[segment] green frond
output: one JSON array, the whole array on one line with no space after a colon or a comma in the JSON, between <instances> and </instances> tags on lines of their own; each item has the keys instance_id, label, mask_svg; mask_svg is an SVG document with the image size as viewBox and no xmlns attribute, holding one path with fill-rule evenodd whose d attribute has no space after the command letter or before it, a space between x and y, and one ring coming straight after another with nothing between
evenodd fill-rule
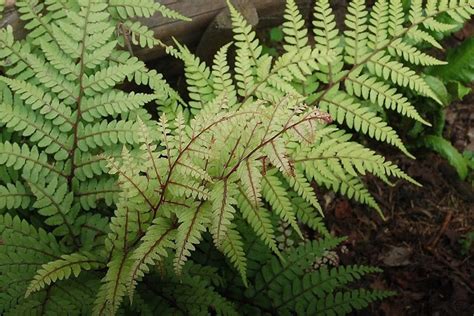
<instances>
[{"instance_id":1,"label":"green frond","mask_svg":"<svg viewBox=\"0 0 474 316\"><path fill-rule=\"evenodd\" d=\"M33 71L36 79L48 89L53 92L57 95L59 99L64 100L63 102L69 104L73 103L75 98L77 98L79 91L79 86L69 80L63 76L55 69L44 61L43 59L38 57L34 55L28 55L27 58L28 63Z\"/></svg>"},{"instance_id":2,"label":"green frond","mask_svg":"<svg viewBox=\"0 0 474 316\"><path fill-rule=\"evenodd\" d=\"M235 45L239 51L246 50L249 52L250 62L251 62L247 67L252 67L257 66L258 60L262 53L262 48L256 35L252 28L239 11L238 11L227 1L230 12L233 28Z\"/></svg>"},{"instance_id":3,"label":"green frond","mask_svg":"<svg viewBox=\"0 0 474 316\"><path fill-rule=\"evenodd\" d=\"M348 174L354 177L361 175L365 175L368 171L382 179L386 180L386 176L393 176L402 178L418 185L418 183L409 177L396 166L389 162L385 161L384 157L367 148L355 142L345 142L335 143L332 139L327 142L323 141L313 150L306 156L296 160L296 162L300 162L314 164L308 168L314 167L327 178L341 177L344 178Z\"/></svg>"},{"instance_id":4,"label":"green frond","mask_svg":"<svg viewBox=\"0 0 474 316\"><path fill-rule=\"evenodd\" d=\"M381 53L373 56L367 65L370 72L375 75L386 80L389 80L402 87L407 87L425 96L430 97L441 104L441 102L425 81L411 69L396 61L391 60L390 56Z\"/></svg>"},{"instance_id":5,"label":"green frond","mask_svg":"<svg viewBox=\"0 0 474 316\"><path fill-rule=\"evenodd\" d=\"M396 89L372 76L365 74L357 76L354 74L350 74L345 81L346 90L350 95L354 95L370 101L373 103L388 109L394 110L403 115L414 119L426 125L431 126L431 124L423 119L419 114L414 106L409 102L407 98L400 93L397 93Z\"/></svg>"},{"instance_id":6,"label":"green frond","mask_svg":"<svg viewBox=\"0 0 474 316\"><path fill-rule=\"evenodd\" d=\"M212 219L210 231L213 236L214 242L218 248L224 240L226 236L235 212L235 208L232 206L236 204L234 197L237 191L237 186L228 179L225 179L217 182L213 185L209 195L209 201L212 202Z\"/></svg>"},{"instance_id":7,"label":"green frond","mask_svg":"<svg viewBox=\"0 0 474 316\"><path fill-rule=\"evenodd\" d=\"M321 72L325 75L320 78L325 82L331 83L339 79L343 65L342 58L342 48L340 45L341 39L337 28L334 14L328 0L323 0L315 2L314 10L313 29L315 45L320 50L326 53L334 54L335 58L332 62L325 66L321 67Z\"/></svg>"},{"instance_id":8,"label":"green frond","mask_svg":"<svg viewBox=\"0 0 474 316\"><path fill-rule=\"evenodd\" d=\"M384 141L397 147L409 156L411 156L405 147L397 133L384 121L368 108L361 105L344 93L338 92L330 92L321 100L320 105L321 110L326 111L332 116L332 118L340 124L344 123L349 127L368 136L377 140Z\"/></svg>"},{"instance_id":9,"label":"green frond","mask_svg":"<svg viewBox=\"0 0 474 316\"><path fill-rule=\"evenodd\" d=\"M85 152L98 147L111 146L118 144L139 144L138 135L138 127L136 123L128 120L112 121L108 122L104 120L102 122L94 124L85 124L87 125L80 124L78 128L78 141L77 145L79 149Z\"/></svg>"},{"instance_id":10,"label":"green frond","mask_svg":"<svg viewBox=\"0 0 474 316\"><path fill-rule=\"evenodd\" d=\"M239 315L234 305L227 299L220 295L208 282L209 281L199 276L187 275L178 280L174 279L168 279L164 286L163 285L165 293L173 293L176 298L176 304L173 306L167 306L168 309L171 309L170 313L182 313L190 315L202 315L212 313L219 315L225 315L234 316Z\"/></svg>"},{"instance_id":11,"label":"green frond","mask_svg":"<svg viewBox=\"0 0 474 316\"><path fill-rule=\"evenodd\" d=\"M20 181L15 183L8 183L4 186L0 184L0 210L9 209L19 209L17 208L27 209L31 202L32 194L25 187Z\"/></svg>"},{"instance_id":12,"label":"green frond","mask_svg":"<svg viewBox=\"0 0 474 316\"><path fill-rule=\"evenodd\" d=\"M443 65L447 62L436 59L436 58L422 52L415 47L405 42L400 38L391 42L388 49L389 53L393 56L398 56L402 58L406 61L416 65L428 66L433 65Z\"/></svg>"},{"instance_id":13,"label":"green frond","mask_svg":"<svg viewBox=\"0 0 474 316\"><path fill-rule=\"evenodd\" d=\"M108 3L110 4L109 10L116 14L122 19L126 19L130 17L151 17L157 10L158 5L155 1L151 0L139 0L134 2L133 4L128 1L124 0L112 0Z\"/></svg>"},{"instance_id":14,"label":"green frond","mask_svg":"<svg viewBox=\"0 0 474 316\"><path fill-rule=\"evenodd\" d=\"M240 234L235 227L229 227L225 233L225 237L219 245L218 247L221 252L226 256L233 265L240 275L245 286L248 286L247 275L247 259L245 255L244 248L244 244L242 238Z\"/></svg>"},{"instance_id":15,"label":"green frond","mask_svg":"<svg viewBox=\"0 0 474 316\"><path fill-rule=\"evenodd\" d=\"M78 212L78 207L72 207L73 198L74 198L73 192L67 192L68 188L67 183L60 183L57 178L53 178L47 183L38 183L30 182L28 183L32 192L36 197L33 207L37 209L38 213L47 218L43 221L48 225L53 226L57 226L53 231L55 235L62 236L68 235L73 238L76 234L73 229L73 224Z\"/></svg>"},{"instance_id":16,"label":"green frond","mask_svg":"<svg viewBox=\"0 0 474 316\"><path fill-rule=\"evenodd\" d=\"M295 282L302 282L293 277L304 274L306 269L310 267L317 258L322 256L326 250L329 250L334 248L344 240L343 238L327 238L304 243L302 246L288 250L284 252L285 261L282 261L277 258L273 257L266 264L262 266L261 270L257 275L255 282L255 292L251 295L258 298L258 294L264 292L264 290L273 290L280 291L284 289L280 287L282 282L287 282L290 280L295 280Z\"/></svg>"},{"instance_id":17,"label":"green frond","mask_svg":"<svg viewBox=\"0 0 474 316\"><path fill-rule=\"evenodd\" d=\"M229 7L232 23L234 35L234 42L236 49L235 71L236 73L235 77L238 89L238 94L241 96L248 97L252 94L255 83L253 78L254 70L259 64L259 60L262 54L262 48L256 35L251 26L237 10L227 1Z\"/></svg>"},{"instance_id":18,"label":"green frond","mask_svg":"<svg viewBox=\"0 0 474 316\"><path fill-rule=\"evenodd\" d=\"M398 36L403 31L403 27L405 20L405 15L403 11L403 5L402 1L398 0L390 0L389 3L389 17L388 32L390 36Z\"/></svg>"},{"instance_id":19,"label":"green frond","mask_svg":"<svg viewBox=\"0 0 474 316\"><path fill-rule=\"evenodd\" d=\"M122 26L130 33L129 37L133 45L137 45L143 48L147 47L152 48L158 44L158 42L154 35L154 32L146 26L142 24L138 21L132 22L127 20Z\"/></svg>"},{"instance_id":20,"label":"green frond","mask_svg":"<svg viewBox=\"0 0 474 316\"><path fill-rule=\"evenodd\" d=\"M80 181L85 181L86 179L90 179L96 176L100 176L107 173L109 170L107 167L107 160L105 156L101 155L97 155L77 150L74 157L76 165L74 176ZM112 148L108 151L108 157L115 158L119 158L121 155L121 146L116 146L118 147Z\"/></svg>"},{"instance_id":21,"label":"green frond","mask_svg":"<svg viewBox=\"0 0 474 316\"><path fill-rule=\"evenodd\" d=\"M84 210L89 210L97 208L98 201L103 200L107 206L111 206L118 202L121 189L117 187L115 178L101 178L99 179L92 179L88 181L74 181L73 184L74 195L76 199Z\"/></svg>"},{"instance_id":22,"label":"green frond","mask_svg":"<svg viewBox=\"0 0 474 316\"><path fill-rule=\"evenodd\" d=\"M423 0L414 0L411 4L409 10L409 19L412 24L415 25L419 23L423 20L423 14L422 10L423 10L422 4ZM428 8L430 6L429 4L430 0L427 4ZM434 12L429 12L432 13Z\"/></svg>"},{"instance_id":23,"label":"green frond","mask_svg":"<svg viewBox=\"0 0 474 316\"><path fill-rule=\"evenodd\" d=\"M272 206L272 210L283 220L291 225L291 226L298 234L302 238L304 238L299 227L296 220L296 216L291 206L291 203L283 183L280 180L276 174L275 169L267 172L262 178L262 194L266 201Z\"/></svg>"},{"instance_id":24,"label":"green frond","mask_svg":"<svg viewBox=\"0 0 474 316\"><path fill-rule=\"evenodd\" d=\"M308 41L308 31L304 26L305 22L294 0L287 0L285 10L284 17L285 21L282 26L283 26L282 30L285 35L284 38L285 44L283 46L286 51L289 51L293 49L302 49L307 45Z\"/></svg>"},{"instance_id":25,"label":"green frond","mask_svg":"<svg viewBox=\"0 0 474 316\"><path fill-rule=\"evenodd\" d=\"M231 107L237 103L237 94L232 78L230 74L230 68L227 61L228 50L231 44L231 43L225 45L217 52L213 62L211 77L213 93L217 96L221 94L225 95L228 101L229 106Z\"/></svg>"},{"instance_id":26,"label":"green frond","mask_svg":"<svg viewBox=\"0 0 474 316\"><path fill-rule=\"evenodd\" d=\"M388 291L373 290L371 291L363 289L357 289L352 291L342 292L338 292L329 295L325 298L313 301L305 311L313 312L319 315L350 314L354 310L359 310L367 307L369 303L387 298L396 294L394 292Z\"/></svg>"},{"instance_id":27,"label":"green frond","mask_svg":"<svg viewBox=\"0 0 474 316\"><path fill-rule=\"evenodd\" d=\"M377 210L383 219L380 206L364 185L364 176L370 173L389 184L397 179L420 185L395 164L351 139L346 127L376 140L390 144L412 157L393 128L377 114L388 109L429 126L408 99L419 95L440 101L420 71L424 66L446 64L427 53L431 47L442 47L437 41L460 27L474 12L471 0L412 0L410 4L399 0L378 0L367 6L363 0L350 1L342 31L329 0L314 3L312 25L308 28L295 0L286 0L283 26L283 51L266 55L254 29L227 0L234 32L233 41L220 49L209 66L178 42L172 48L158 39L146 18L160 14L167 18L188 19L170 8L153 0L17 0L17 8L26 32L24 39L16 40L11 25L0 29L0 57L3 74L0 78L0 289L0 315L56 315L175 314L179 315L346 314L393 293L354 289L351 282L379 269L362 266L320 267L320 262L335 255L342 239L333 238L325 225L315 186L323 187ZM183 99L158 72L133 55L134 46L152 50L154 45L161 45L168 54L184 62L188 94ZM302 228L327 238L319 241L304 241ZM20 213L27 221L11 215ZM128 293L131 302L122 302Z\"/></svg>"},{"instance_id":28,"label":"green frond","mask_svg":"<svg viewBox=\"0 0 474 316\"><path fill-rule=\"evenodd\" d=\"M80 65L75 63L73 59L61 50L58 44L54 42L50 42L42 41L40 43L41 49L45 56L48 62L62 75L68 76L72 76L76 79L79 78L80 72Z\"/></svg>"},{"instance_id":29,"label":"green frond","mask_svg":"<svg viewBox=\"0 0 474 316\"><path fill-rule=\"evenodd\" d=\"M51 124L49 120L45 119L42 115L36 113L23 106L19 105L12 106L4 104L0 108L0 122L4 123L6 127L16 132L21 132L22 135L29 138L31 142L37 143L38 147L42 148L48 154L54 155L54 158L58 161L65 160L69 155L72 145L69 139L56 127Z\"/></svg>"},{"instance_id":30,"label":"green frond","mask_svg":"<svg viewBox=\"0 0 474 316\"><path fill-rule=\"evenodd\" d=\"M439 49L443 49L442 47L434 37L428 33L418 28L411 28L407 33L407 37L413 41L418 42L416 43L425 42Z\"/></svg>"},{"instance_id":31,"label":"green frond","mask_svg":"<svg viewBox=\"0 0 474 316\"><path fill-rule=\"evenodd\" d=\"M30 296L31 294L40 290L47 286L60 280L69 279L73 275L77 278L82 271L97 269L104 265L102 261L98 260L95 256L89 253L72 253L74 254L62 255L60 259L43 264L34 277L29 286L24 297Z\"/></svg>"},{"instance_id":32,"label":"green frond","mask_svg":"<svg viewBox=\"0 0 474 316\"><path fill-rule=\"evenodd\" d=\"M385 218L380 207L373 197L364 185L359 178L349 177L339 178L335 180L329 180L321 178L318 182L322 185L324 185L328 188L340 193L360 203L365 204L372 208L376 210L379 215L384 219Z\"/></svg>"},{"instance_id":33,"label":"green frond","mask_svg":"<svg viewBox=\"0 0 474 316\"><path fill-rule=\"evenodd\" d=\"M262 175L258 167L258 162L253 159L247 159L241 163L237 171L237 175L238 174L244 190L245 194L250 200L252 207L257 208L261 205L261 183Z\"/></svg>"},{"instance_id":34,"label":"green frond","mask_svg":"<svg viewBox=\"0 0 474 316\"><path fill-rule=\"evenodd\" d=\"M159 217L154 220L154 222L147 230L146 234L141 238L142 242L136 250L132 253L131 259L133 262L130 272L128 284L129 297L132 298L135 287L136 288L138 279L143 277L149 270L149 265L156 265L157 262L168 256L167 248L174 248L173 240L176 234L176 230L172 223L166 218Z\"/></svg>"},{"instance_id":35,"label":"green frond","mask_svg":"<svg viewBox=\"0 0 474 316\"><path fill-rule=\"evenodd\" d=\"M58 126L62 132L66 132L72 129L73 125L72 112L70 108L65 105L58 99L52 95L44 92L44 90L33 84L24 81L2 77L0 77L0 80L4 82L24 101L25 105L30 106L32 110L39 110L40 114L44 115L46 119L50 120L52 124Z\"/></svg>"},{"instance_id":36,"label":"green frond","mask_svg":"<svg viewBox=\"0 0 474 316\"><path fill-rule=\"evenodd\" d=\"M12 310L18 303L25 303L24 296L28 284L38 268L44 263L61 258L60 254L66 251L65 247L61 246L56 240L54 236L42 229L37 229L26 221L17 217L13 217L8 213L4 215L0 215L0 236L2 243L0 246L0 282L2 285L2 295L0 295L0 311L4 314L8 311Z\"/></svg>"},{"instance_id":37,"label":"green frond","mask_svg":"<svg viewBox=\"0 0 474 316\"><path fill-rule=\"evenodd\" d=\"M368 28L369 32L368 38L369 40L368 46L373 50L378 50L384 47L389 41L388 37L389 21L389 2L386 0L377 0L372 8L370 13L369 24Z\"/></svg>"},{"instance_id":38,"label":"green frond","mask_svg":"<svg viewBox=\"0 0 474 316\"><path fill-rule=\"evenodd\" d=\"M424 21L423 22L423 26L432 31L436 32L440 32L444 33L445 32L449 32L454 30L459 26L455 24L451 24L440 22L433 18L429 18Z\"/></svg>"},{"instance_id":39,"label":"green frond","mask_svg":"<svg viewBox=\"0 0 474 316\"><path fill-rule=\"evenodd\" d=\"M286 177L286 179L289 184L295 191L300 196L307 202L311 204L319 213L323 218L324 216L323 212L313 188L311 186L304 174L304 173L296 168L294 171L294 177Z\"/></svg>"},{"instance_id":40,"label":"green frond","mask_svg":"<svg viewBox=\"0 0 474 316\"><path fill-rule=\"evenodd\" d=\"M344 266L329 270L326 268L321 268L318 270L304 275L302 280L298 280L298 285L290 285L291 291L287 294L283 294L283 289L288 288L288 281L280 277L278 281L279 287L272 288L271 295L276 302L276 309L284 310L288 308L291 310L299 310L304 305L309 305L318 299L331 297L332 292L348 283L359 279L363 276L370 273L381 272L381 269L365 266ZM319 310L315 312L318 314Z\"/></svg>"},{"instance_id":41,"label":"green frond","mask_svg":"<svg viewBox=\"0 0 474 316\"><path fill-rule=\"evenodd\" d=\"M118 84L122 82L130 75L141 68L141 63L134 63L132 64L125 64L112 66L102 69L98 71L92 75L88 76L84 76L83 85L84 89L84 93L88 96L92 96L98 93L104 92L105 90L113 87Z\"/></svg>"},{"instance_id":42,"label":"green frond","mask_svg":"<svg viewBox=\"0 0 474 316\"><path fill-rule=\"evenodd\" d=\"M180 197L187 197L187 198L191 197L197 199L208 199L210 196L209 190L204 186L199 183L201 182L192 181L192 179L187 179L188 182L176 181L173 179L169 181L169 189L175 196ZM178 180L184 180L183 178Z\"/></svg>"},{"instance_id":43,"label":"green frond","mask_svg":"<svg viewBox=\"0 0 474 316\"><path fill-rule=\"evenodd\" d=\"M8 168L22 171L22 176L27 179L34 182L40 179L48 179L50 175L55 175L55 177L67 177L65 175L58 165L51 165L48 161L46 153L40 152L36 146L30 148L24 143L20 148L20 145L16 143L12 143L8 142L0 143L0 165L4 165Z\"/></svg>"},{"instance_id":44,"label":"green frond","mask_svg":"<svg viewBox=\"0 0 474 316\"><path fill-rule=\"evenodd\" d=\"M28 36L32 43L36 44L41 41L52 41L52 36L50 26L51 20L51 16L41 14L44 8L44 4L34 0L30 0L26 1L18 1L15 3L18 11L20 14L20 19L26 21L25 29L34 31L29 32Z\"/></svg>"},{"instance_id":45,"label":"green frond","mask_svg":"<svg viewBox=\"0 0 474 316\"><path fill-rule=\"evenodd\" d=\"M239 189L239 194L237 197L237 204L242 215L242 216L254 231L257 236L275 253L278 255L279 251L276 244L275 238L275 234L271 219L271 215L269 211L260 206L258 207L253 206L252 201L240 187Z\"/></svg>"},{"instance_id":46,"label":"green frond","mask_svg":"<svg viewBox=\"0 0 474 316\"><path fill-rule=\"evenodd\" d=\"M346 55L344 60L348 63L355 64L360 63L365 55L368 51L367 45L368 41L367 25L368 15L364 0L355 0L350 2L345 20L345 24L348 29L344 32L345 48Z\"/></svg>"},{"instance_id":47,"label":"green frond","mask_svg":"<svg viewBox=\"0 0 474 316\"><path fill-rule=\"evenodd\" d=\"M294 174L293 166L287 156L285 145L283 140L277 140L271 141L264 147L265 154L266 153L268 158L272 164L280 171L284 174L288 176L293 176Z\"/></svg>"},{"instance_id":48,"label":"green frond","mask_svg":"<svg viewBox=\"0 0 474 316\"><path fill-rule=\"evenodd\" d=\"M113 116L135 110L154 100L156 96L152 94L138 93L130 92L132 93L126 93L119 91L112 90L107 93L91 98L86 98L82 101L81 108L82 119L88 122L92 122L96 119L102 117Z\"/></svg>"},{"instance_id":49,"label":"green frond","mask_svg":"<svg viewBox=\"0 0 474 316\"><path fill-rule=\"evenodd\" d=\"M199 58L195 56L185 47L176 42L179 50L179 57L183 60L185 67L185 71L186 81L190 99L189 105L194 109L200 109L215 96L212 85L211 76L211 72L207 65L203 62L201 62Z\"/></svg>"},{"instance_id":50,"label":"green frond","mask_svg":"<svg viewBox=\"0 0 474 316\"><path fill-rule=\"evenodd\" d=\"M196 205L191 205L187 208L181 210L176 214L178 218L180 225L176 235L176 254L174 260L174 268L177 274L180 274L185 263L191 254L191 251L195 251L195 245L202 239L202 234L206 229L206 225L211 221L211 206L207 203L200 203Z\"/></svg>"},{"instance_id":51,"label":"green frond","mask_svg":"<svg viewBox=\"0 0 474 316\"><path fill-rule=\"evenodd\" d=\"M102 280L102 284L99 289L96 299L93 306L93 310L91 315L112 315L116 314L122 301L126 293L126 285L132 262L126 253L119 253L113 256L107 266L108 268L106 275Z\"/></svg>"},{"instance_id":52,"label":"green frond","mask_svg":"<svg viewBox=\"0 0 474 316\"><path fill-rule=\"evenodd\" d=\"M321 236L326 238L330 236L330 234L323 220L324 218L319 215L314 207L302 198L295 193L290 193L291 201L293 207L295 211L297 219L302 223L320 234Z\"/></svg>"},{"instance_id":53,"label":"green frond","mask_svg":"<svg viewBox=\"0 0 474 316\"><path fill-rule=\"evenodd\" d=\"M126 19L136 17L149 17L153 16L157 11L163 16L168 18L173 19L188 21L188 18L173 10L163 5L152 0L143 0L135 1L133 4L126 0L113 0L109 2L109 9L113 15L117 15L121 19Z\"/></svg>"},{"instance_id":54,"label":"green frond","mask_svg":"<svg viewBox=\"0 0 474 316\"><path fill-rule=\"evenodd\" d=\"M185 21L191 21L191 19L185 16L178 12L167 7L166 6L159 3L155 3L156 10L163 16L167 18Z\"/></svg>"}]
</instances>

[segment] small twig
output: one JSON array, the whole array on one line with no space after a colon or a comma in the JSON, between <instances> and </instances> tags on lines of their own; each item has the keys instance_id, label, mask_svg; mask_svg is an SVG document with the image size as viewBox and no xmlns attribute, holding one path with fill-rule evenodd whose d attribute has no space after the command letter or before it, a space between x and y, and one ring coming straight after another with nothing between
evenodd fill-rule
<instances>
[{"instance_id":1,"label":"small twig","mask_svg":"<svg viewBox=\"0 0 474 316\"><path fill-rule=\"evenodd\" d=\"M453 211L451 210L449 210L445 217L441 227L440 229L433 240L426 246L427 249L431 251L436 248L437 245L441 237L446 231L452 219L453 215Z\"/></svg>"}]
</instances>

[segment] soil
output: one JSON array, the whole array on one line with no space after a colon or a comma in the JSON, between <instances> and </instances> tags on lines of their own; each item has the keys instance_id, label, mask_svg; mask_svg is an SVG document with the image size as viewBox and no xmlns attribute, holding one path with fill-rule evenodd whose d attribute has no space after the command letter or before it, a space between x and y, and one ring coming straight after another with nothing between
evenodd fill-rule
<instances>
[{"instance_id":1,"label":"soil","mask_svg":"<svg viewBox=\"0 0 474 316\"><path fill-rule=\"evenodd\" d=\"M444 159L431 152L421 150L415 153L417 160L412 160L401 155L387 153L387 159L394 161L424 187L417 187L400 180L391 187L373 178L366 179L371 191L381 206L387 218L384 223L374 211L345 199L326 197L329 227L335 235L348 236L346 244L350 252L340 258L343 264L368 264L380 267L385 271L381 274L370 277L367 285L371 288L393 290L398 294L378 304L374 304L359 315L472 315L474 308L474 272L473 249L466 249L461 246L461 240L465 234L473 231L474 223L474 192L471 184L459 180L453 168ZM461 151L465 149L472 149L474 145L474 94L461 103L451 105L447 113L448 117L445 136Z\"/></svg>"}]
</instances>

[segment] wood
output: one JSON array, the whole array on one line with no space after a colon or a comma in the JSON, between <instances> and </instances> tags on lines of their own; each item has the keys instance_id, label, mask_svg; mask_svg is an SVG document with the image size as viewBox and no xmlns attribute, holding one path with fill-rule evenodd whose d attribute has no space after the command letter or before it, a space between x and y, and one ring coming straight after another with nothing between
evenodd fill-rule
<instances>
[{"instance_id":1,"label":"wood","mask_svg":"<svg viewBox=\"0 0 474 316\"><path fill-rule=\"evenodd\" d=\"M216 16L226 8L226 0L160 0L159 2L191 18L191 22L176 21L165 18L158 14L150 18L140 20L154 31L156 37L167 43L171 43L171 38L175 37L181 42L188 45L196 45L209 24L214 20ZM285 4L285 0L250 0L257 11L259 18L258 27L264 27L272 25L277 25L282 19ZM16 38L23 38L25 34L23 27L16 10L11 4L15 1L9 0L9 7L6 8L4 16L0 22L0 27L9 24L13 26L14 32ZM147 49L135 48L134 53L145 60L150 60L155 59L164 55L164 50L158 46L152 49ZM307 9L311 0L299 0L298 2L303 9Z\"/></svg>"}]
</instances>

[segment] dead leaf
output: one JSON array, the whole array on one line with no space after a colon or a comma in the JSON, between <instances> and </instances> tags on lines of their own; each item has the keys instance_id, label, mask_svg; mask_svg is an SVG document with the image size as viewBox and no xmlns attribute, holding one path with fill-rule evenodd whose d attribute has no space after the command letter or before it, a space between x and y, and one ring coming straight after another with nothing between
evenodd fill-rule
<instances>
[{"instance_id":1,"label":"dead leaf","mask_svg":"<svg viewBox=\"0 0 474 316\"><path fill-rule=\"evenodd\" d=\"M410 264L411 263L409 259L410 259L412 252L413 252L411 248L405 247L391 247L391 249L387 252L381 256L380 260L387 266L394 267L405 266Z\"/></svg>"},{"instance_id":2,"label":"dead leaf","mask_svg":"<svg viewBox=\"0 0 474 316\"><path fill-rule=\"evenodd\" d=\"M336 202L335 211L335 217L338 219L342 219L346 218L350 216L352 212L352 208L348 201L346 200L340 200Z\"/></svg>"}]
</instances>

